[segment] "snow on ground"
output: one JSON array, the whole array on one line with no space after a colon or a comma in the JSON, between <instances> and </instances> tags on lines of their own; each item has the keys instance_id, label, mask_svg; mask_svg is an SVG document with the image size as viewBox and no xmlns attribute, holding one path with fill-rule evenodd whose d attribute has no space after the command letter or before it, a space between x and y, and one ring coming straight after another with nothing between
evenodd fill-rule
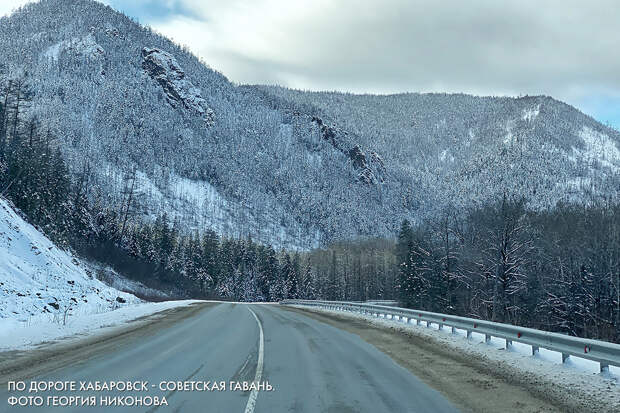
<instances>
[{"instance_id":1,"label":"snow on ground","mask_svg":"<svg viewBox=\"0 0 620 413\"><path fill-rule=\"evenodd\" d=\"M92 272L96 274L96 278L113 288L120 291L126 292L151 301L162 301L170 299L175 295L169 293L151 288L140 282L126 278L118 273L110 267L91 263L90 266Z\"/></svg>"},{"instance_id":2,"label":"snow on ground","mask_svg":"<svg viewBox=\"0 0 620 413\"><path fill-rule=\"evenodd\" d=\"M94 59L104 55L106 51L97 43L91 34L81 38L75 38L59 42L51 46L43 52L42 57L55 61L58 61L59 57L62 52L70 52L76 55L80 55L89 58Z\"/></svg>"},{"instance_id":3,"label":"snow on ground","mask_svg":"<svg viewBox=\"0 0 620 413\"><path fill-rule=\"evenodd\" d=\"M529 108L523 110L522 119L526 121L532 121L536 119L540 112L540 104L539 104L535 107Z\"/></svg>"},{"instance_id":4,"label":"snow on ground","mask_svg":"<svg viewBox=\"0 0 620 413\"><path fill-rule=\"evenodd\" d=\"M181 306L185 306L201 301L197 300L184 300L182 301L171 301L156 303L141 303L119 308L115 310L97 314L87 313L73 316L64 325L56 321L52 315L46 317L40 317L24 323L14 319L6 319L0 320L0 351L19 350L30 349L42 343L78 335L87 335L103 333L116 326L154 313Z\"/></svg>"},{"instance_id":5,"label":"snow on ground","mask_svg":"<svg viewBox=\"0 0 620 413\"><path fill-rule=\"evenodd\" d=\"M429 329L423 321L421 325L412 324L386 318L380 318L354 313L313 308L319 311L363 319L375 325L396 328L402 331L411 331L418 335L427 337L460 352L501 362L509 368L540 378L541 382L550 383L564 388L571 393L575 391L595 397L611 406L616 406L620 410L620 367L610 366L609 372L599 374L599 364L589 360L572 356L563 365L561 353L541 348L536 356L531 356L531 346L514 341L507 351L505 347L505 340L493 337L489 343L485 343L485 334L473 333L471 339L467 339L465 330L456 329L455 335L451 333L451 328L445 327L440 331L437 324L432 323ZM304 309L308 308L303 306L295 306Z\"/></svg>"},{"instance_id":6,"label":"snow on ground","mask_svg":"<svg viewBox=\"0 0 620 413\"><path fill-rule=\"evenodd\" d=\"M34 227L23 220L4 199L0 199L0 324L9 319L24 323L39 319L51 317L60 321L64 321L76 314L99 313L112 310L123 304L134 304L142 301L130 294L123 293L108 286L96 279L83 263L69 253L60 249Z\"/></svg>"},{"instance_id":7,"label":"snow on ground","mask_svg":"<svg viewBox=\"0 0 620 413\"><path fill-rule=\"evenodd\" d=\"M115 322L121 322L157 311L192 302L145 303L133 295L115 289L105 284L94 276L91 265L85 264L69 253L60 249L34 227L23 220L6 200L0 198L0 351L30 346L42 341L78 333L88 333ZM117 283L127 287L127 282L117 279ZM138 288L137 283L130 283L129 287Z\"/></svg>"},{"instance_id":8,"label":"snow on ground","mask_svg":"<svg viewBox=\"0 0 620 413\"><path fill-rule=\"evenodd\" d=\"M448 149L444 149L439 156L439 160L443 162L454 162L455 159L454 158L450 153Z\"/></svg>"},{"instance_id":9,"label":"snow on ground","mask_svg":"<svg viewBox=\"0 0 620 413\"><path fill-rule=\"evenodd\" d=\"M602 133L597 132L589 128L584 126L579 135L585 145L585 150L581 150L573 147L573 152L579 155L586 160L596 160L602 165L608 168L613 172L618 172L620 169L620 151L617 144L607 135Z\"/></svg>"},{"instance_id":10,"label":"snow on ground","mask_svg":"<svg viewBox=\"0 0 620 413\"><path fill-rule=\"evenodd\" d=\"M271 244L276 250L284 247L294 250L300 250L319 247L322 232L317 229L308 231L295 221L283 223L281 218L286 215L282 206L265 199L265 205L259 210L246 203L227 199L217 188L206 181L188 179L171 172L164 184L158 184L143 171L137 170L136 174L135 197L141 213L153 221L159 213L165 211L172 222L177 217L184 229L201 233L206 229L211 229L221 236L237 238L251 234L252 239ZM110 186L113 193L122 193L127 177L116 167L110 164L103 168L102 182ZM160 176L162 171L156 170L155 175Z\"/></svg>"}]
</instances>

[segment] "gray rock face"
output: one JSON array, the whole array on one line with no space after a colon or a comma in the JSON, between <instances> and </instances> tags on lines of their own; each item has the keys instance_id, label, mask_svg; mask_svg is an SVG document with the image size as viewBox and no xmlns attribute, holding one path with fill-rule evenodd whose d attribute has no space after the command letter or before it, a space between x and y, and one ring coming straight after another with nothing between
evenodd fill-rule
<instances>
[{"instance_id":1,"label":"gray rock face","mask_svg":"<svg viewBox=\"0 0 620 413\"><path fill-rule=\"evenodd\" d=\"M337 150L345 154L351 160L353 168L358 171L358 179L362 184L373 185L384 182L385 170L385 166L383 161L377 153L373 151L370 154L370 160L366 155L359 144L350 142L351 140L348 133L340 131L327 125L318 117L314 116L311 120L320 128L321 138L329 143ZM345 149L348 145L351 149Z\"/></svg>"},{"instance_id":2,"label":"gray rock face","mask_svg":"<svg viewBox=\"0 0 620 413\"><path fill-rule=\"evenodd\" d=\"M215 119L215 115L213 111L202 97L200 89L196 88L186 77L185 73L172 55L164 51L154 48L148 48L146 47L142 49L143 60L142 65L146 73L162 87L166 95L168 102L175 108L180 105L186 109L191 110L201 116L204 120L207 126L213 126Z\"/></svg>"}]
</instances>

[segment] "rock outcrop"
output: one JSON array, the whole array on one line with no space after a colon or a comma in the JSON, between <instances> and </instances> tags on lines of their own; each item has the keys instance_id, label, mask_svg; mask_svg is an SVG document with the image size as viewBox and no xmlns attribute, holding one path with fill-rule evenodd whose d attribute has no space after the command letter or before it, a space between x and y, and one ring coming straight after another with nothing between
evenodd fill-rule
<instances>
[{"instance_id":1,"label":"rock outcrop","mask_svg":"<svg viewBox=\"0 0 620 413\"><path fill-rule=\"evenodd\" d=\"M166 95L168 102L175 108L181 106L200 115L208 126L213 126L215 119L215 114L201 95L201 90L194 86L186 77L185 73L171 54L156 48L149 48L145 47L142 51L143 60L142 65L146 73L162 87Z\"/></svg>"},{"instance_id":2,"label":"rock outcrop","mask_svg":"<svg viewBox=\"0 0 620 413\"><path fill-rule=\"evenodd\" d=\"M349 144L348 134L345 132L341 132L336 129L325 124L320 118L313 116L311 121L319 127L321 139L327 141L336 149L343 153L350 159L355 170L359 171L358 176L358 180L364 184L371 185L384 182L386 173L384 162L376 152L370 151L370 159L366 156L359 144ZM343 135L341 140L338 137L339 133ZM346 146L352 146L347 150Z\"/></svg>"}]
</instances>

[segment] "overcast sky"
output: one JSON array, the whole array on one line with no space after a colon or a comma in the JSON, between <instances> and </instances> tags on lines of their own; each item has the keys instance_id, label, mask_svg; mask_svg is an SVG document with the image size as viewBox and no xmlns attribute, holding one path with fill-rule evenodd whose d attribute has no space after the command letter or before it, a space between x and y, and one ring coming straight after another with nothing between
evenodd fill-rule
<instances>
[{"instance_id":1,"label":"overcast sky","mask_svg":"<svg viewBox=\"0 0 620 413\"><path fill-rule=\"evenodd\" d=\"M359 93L436 92L460 92L484 95L546 94L567 102L602 121L620 127L620 3L615 0L574 1L570 0L473 0L469 1L371 0L101 0L191 49L211 66L237 83L269 83L304 89L349 91ZM1 15L29 0L0 0Z\"/></svg>"}]
</instances>

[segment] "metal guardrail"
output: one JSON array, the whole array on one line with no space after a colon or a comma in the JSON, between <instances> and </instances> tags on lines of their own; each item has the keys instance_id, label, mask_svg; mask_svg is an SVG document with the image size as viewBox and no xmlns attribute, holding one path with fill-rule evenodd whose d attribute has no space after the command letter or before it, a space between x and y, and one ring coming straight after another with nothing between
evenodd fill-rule
<instances>
[{"instance_id":1,"label":"metal guardrail","mask_svg":"<svg viewBox=\"0 0 620 413\"><path fill-rule=\"evenodd\" d=\"M562 353L562 361L564 362L572 355L600 363L600 372L607 371L610 365L620 366L620 345L597 340L587 339L522 327L482 320L424 311L378 305L348 302L301 300L284 300L279 304L317 307L327 309L369 314L378 317L397 319L409 323L415 321L418 325L425 321L427 328L434 322L441 330L444 326L451 327L453 333L458 329L465 330L469 339L473 331L484 335L487 342L493 337L503 338L506 342L507 349L514 341L530 345L534 356L540 347Z\"/></svg>"},{"instance_id":2,"label":"metal guardrail","mask_svg":"<svg viewBox=\"0 0 620 413\"><path fill-rule=\"evenodd\" d=\"M398 307L398 302L394 300L370 300L363 302L363 304L378 305L394 307Z\"/></svg>"}]
</instances>

